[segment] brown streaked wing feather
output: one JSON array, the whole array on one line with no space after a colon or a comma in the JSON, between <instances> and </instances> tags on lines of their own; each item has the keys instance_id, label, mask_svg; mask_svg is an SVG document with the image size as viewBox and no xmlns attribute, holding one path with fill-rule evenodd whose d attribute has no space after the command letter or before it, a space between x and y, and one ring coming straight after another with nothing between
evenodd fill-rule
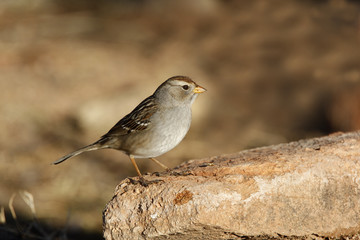
<instances>
[{"instance_id":1,"label":"brown streaked wing feather","mask_svg":"<svg viewBox=\"0 0 360 240\"><path fill-rule=\"evenodd\" d=\"M154 96L150 96L141 102L132 112L128 114L124 117L101 138L112 136L110 135L124 135L128 134L132 132L145 130L151 123L149 119L153 115L157 108L157 106L154 100Z\"/></svg>"}]
</instances>

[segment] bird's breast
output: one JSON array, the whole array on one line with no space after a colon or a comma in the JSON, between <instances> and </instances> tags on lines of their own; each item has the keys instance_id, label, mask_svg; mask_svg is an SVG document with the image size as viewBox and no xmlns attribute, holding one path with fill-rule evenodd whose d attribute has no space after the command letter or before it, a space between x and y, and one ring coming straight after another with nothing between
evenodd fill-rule
<instances>
[{"instance_id":1,"label":"bird's breast","mask_svg":"<svg viewBox=\"0 0 360 240\"><path fill-rule=\"evenodd\" d=\"M165 113L159 113L162 114L158 116L162 121L156 121L157 124L154 124L154 129L161 134L159 134L159 140L157 136L153 138L156 139L160 142L163 141L161 145L166 148L168 145L170 149L174 147L184 138L188 131L190 127L191 121L191 109L187 109L175 109L169 110Z\"/></svg>"},{"instance_id":2,"label":"bird's breast","mask_svg":"<svg viewBox=\"0 0 360 240\"><path fill-rule=\"evenodd\" d=\"M138 140L142 139L141 140L142 144L138 145L138 148L132 154L138 157L156 157L165 153L172 149L180 143L187 133L190 127L191 121L191 108L174 108L172 109L166 109L163 111L159 111L152 116L150 120L151 124L149 125L149 129L146 130L142 136L138 136Z\"/></svg>"}]
</instances>

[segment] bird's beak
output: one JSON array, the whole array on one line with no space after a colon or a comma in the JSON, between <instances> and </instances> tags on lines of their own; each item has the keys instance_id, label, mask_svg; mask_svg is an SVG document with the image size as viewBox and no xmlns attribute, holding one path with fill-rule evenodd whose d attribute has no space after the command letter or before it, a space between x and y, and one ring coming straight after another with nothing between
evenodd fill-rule
<instances>
[{"instance_id":1,"label":"bird's beak","mask_svg":"<svg viewBox=\"0 0 360 240\"><path fill-rule=\"evenodd\" d=\"M195 93L200 94L198 93L202 93L208 90L206 90L206 89L198 85L197 85L193 91Z\"/></svg>"}]
</instances>

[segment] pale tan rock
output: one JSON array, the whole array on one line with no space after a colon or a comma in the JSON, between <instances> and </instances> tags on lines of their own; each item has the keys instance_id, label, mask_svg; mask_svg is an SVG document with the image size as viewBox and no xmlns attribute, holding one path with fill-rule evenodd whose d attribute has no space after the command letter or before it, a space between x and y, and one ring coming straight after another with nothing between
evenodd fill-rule
<instances>
[{"instance_id":1,"label":"pale tan rock","mask_svg":"<svg viewBox=\"0 0 360 240\"><path fill-rule=\"evenodd\" d=\"M254 149L232 154L185 162L174 170L179 176L166 173L144 177L148 180L164 180L145 187L126 179L117 186L114 197L107 205L103 213L104 223L104 235L107 240L114 239L236 239L245 236L258 239L270 237L311 239L328 237L353 236L360 232L360 131L346 134L335 134L325 137Z\"/></svg>"}]
</instances>

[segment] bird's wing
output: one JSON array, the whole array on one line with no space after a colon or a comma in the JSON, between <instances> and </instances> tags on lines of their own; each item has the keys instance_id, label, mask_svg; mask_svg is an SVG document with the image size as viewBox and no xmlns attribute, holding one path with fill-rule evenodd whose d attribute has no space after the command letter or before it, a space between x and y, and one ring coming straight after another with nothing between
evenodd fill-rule
<instances>
[{"instance_id":1,"label":"bird's wing","mask_svg":"<svg viewBox=\"0 0 360 240\"><path fill-rule=\"evenodd\" d=\"M154 96L150 96L141 102L132 112L128 114L124 117L111 128L108 133L107 132L102 138L113 136L125 135L133 132L142 131L148 128L151 123L150 118L157 110L157 105L155 101Z\"/></svg>"}]
</instances>

